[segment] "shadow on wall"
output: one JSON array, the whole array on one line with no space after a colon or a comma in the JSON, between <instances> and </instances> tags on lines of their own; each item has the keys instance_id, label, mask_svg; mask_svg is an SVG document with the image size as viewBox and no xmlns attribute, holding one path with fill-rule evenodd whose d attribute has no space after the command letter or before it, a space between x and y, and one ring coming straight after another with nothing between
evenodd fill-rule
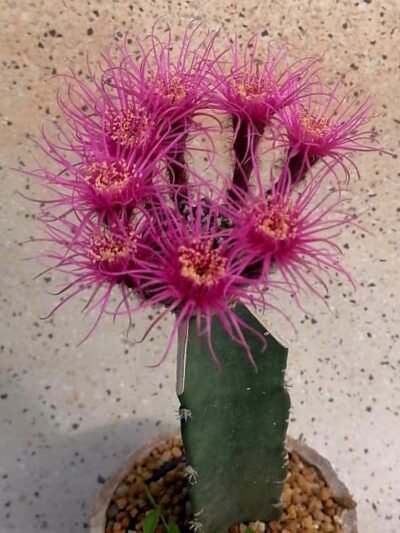
<instances>
[{"instance_id":1,"label":"shadow on wall","mask_svg":"<svg viewBox=\"0 0 400 533\"><path fill-rule=\"evenodd\" d=\"M7 472L9 482L8 489L10 502L5 511L6 517L1 520L6 532L35 533L41 531L48 531L52 533L81 533L89 528L89 516L96 494L106 479L123 465L124 461L133 450L143 445L147 439L172 430L171 426L161 425L156 429L156 420L147 420L132 419L128 421L102 427L90 432L80 432L69 435L55 437L51 445L36 446L29 457L20 468ZM18 488L18 492L13 488L14 484Z\"/></svg>"}]
</instances>

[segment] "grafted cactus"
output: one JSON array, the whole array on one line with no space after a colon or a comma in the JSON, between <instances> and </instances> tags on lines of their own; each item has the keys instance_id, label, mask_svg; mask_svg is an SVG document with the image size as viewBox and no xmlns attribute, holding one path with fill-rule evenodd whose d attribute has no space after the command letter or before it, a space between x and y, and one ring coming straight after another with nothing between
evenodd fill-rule
<instances>
[{"instance_id":1,"label":"grafted cactus","mask_svg":"<svg viewBox=\"0 0 400 533\"><path fill-rule=\"evenodd\" d=\"M88 75L68 74L66 95L58 98L65 124L55 127L55 139L43 129L42 151L52 162L50 167L43 165L27 174L40 179L53 196L42 200L38 218L44 225L44 237L39 239L41 248L47 240L50 248L42 250L48 272L60 272L63 281L58 294L64 296L49 316L73 297L85 291L88 315L97 307L98 315L85 338L94 330L104 313L131 318L138 310L159 309L144 337L170 312L176 317L161 362L166 358L178 330L180 339L179 394L181 405L182 431L188 462L195 523L208 533L220 533L236 522L277 519L287 460L284 444L290 403L284 382L287 349L271 336L246 307L275 310L272 291L281 289L298 302L304 292L325 298L325 290L338 274L350 279L339 260L338 234L355 220L355 212L344 209L345 195L342 187L357 169L349 155L379 149L368 125L372 105L368 98L352 106L348 96L340 96L338 83L332 89L320 76L316 58L291 58L286 47L267 45L255 35L246 44L233 37L223 53L217 43L218 32L203 34L197 24L190 24L176 43L170 31L153 34L138 44L140 56L126 44L104 55L100 73L90 67ZM220 360L222 371L215 371L215 359ZM224 153L233 156L220 165ZM225 133L228 144L219 143ZM255 359L252 366L245 354Z\"/></svg>"},{"instance_id":2,"label":"grafted cactus","mask_svg":"<svg viewBox=\"0 0 400 533\"><path fill-rule=\"evenodd\" d=\"M253 314L244 305L237 305L236 314L252 328L267 338L265 350L258 336L248 331L245 335L258 369L250 364L241 346L233 341L226 333L219 320L215 318L212 327L212 341L221 361L222 371L216 373L206 339L198 339L194 321L190 324L187 332L183 332L180 338L180 349L185 351L185 374L181 377L184 389L179 395L181 406L181 428L187 460L191 499L195 521L194 526L208 533L218 533L226 530L235 523L257 520L267 521L276 519L280 516L282 486L287 474L287 454L285 448L285 439L289 414L290 402L284 379L287 357L287 349L271 335Z\"/></svg>"}]
</instances>

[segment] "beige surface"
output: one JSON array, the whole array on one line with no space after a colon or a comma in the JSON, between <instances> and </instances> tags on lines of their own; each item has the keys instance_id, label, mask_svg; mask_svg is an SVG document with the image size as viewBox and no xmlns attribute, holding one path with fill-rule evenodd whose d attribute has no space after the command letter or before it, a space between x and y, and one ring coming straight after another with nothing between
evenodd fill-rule
<instances>
[{"instance_id":1,"label":"beige surface","mask_svg":"<svg viewBox=\"0 0 400 533\"><path fill-rule=\"evenodd\" d=\"M103 477L115 470L134 446L163 427L175 426L174 361L172 355L163 367L151 370L143 366L159 358L168 328L163 326L146 346L136 346L124 337L124 325L107 323L81 348L74 347L88 325L82 323L79 300L45 323L39 320L54 304L46 278L32 279L39 269L35 263L22 261L31 251L19 244L37 232L34 219L36 207L16 194L17 190L37 195L37 188L8 167L33 165L32 146L26 137L36 133L43 120L56 114L54 94L58 81L50 78L71 64L77 69L84 64L87 50L95 57L113 37L120 38L124 32L147 34L156 16L164 15L175 29L196 16L210 24L243 34L260 28L267 29L271 38L281 37L306 53L323 52L327 78L343 75L347 85L373 93L377 103L374 123L383 144L396 153L399 145L400 103L399 25L400 7L398 0L338 1L331 0L237 1L204 0L200 2L89 0L3 0L0 12L1 30L2 81L0 89L2 167L1 174L1 306L0 435L1 493L0 532L31 533L48 529L52 533L77 533L84 530L88 507ZM399 469L399 406L398 297L399 293L398 232L400 204L398 159L376 155L358 157L363 181L353 184L355 209L364 211L364 226L374 234L350 234L344 240L348 245L346 262L360 286L354 294L345 286L332 286L332 313L315 303L313 320L294 309L291 313L300 331L295 337L279 322L275 325L292 346L289 375L293 405L291 434L305 433L308 442L332 460L359 502L360 533L400 532ZM142 329L148 317L139 318L135 330Z\"/></svg>"}]
</instances>

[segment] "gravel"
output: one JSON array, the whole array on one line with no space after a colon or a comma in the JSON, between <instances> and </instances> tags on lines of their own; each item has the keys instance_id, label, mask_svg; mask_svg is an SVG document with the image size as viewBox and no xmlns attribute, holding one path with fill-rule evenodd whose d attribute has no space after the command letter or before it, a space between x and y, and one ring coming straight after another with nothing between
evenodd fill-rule
<instances>
[{"instance_id":1,"label":"gravel","mask_svg":"<svg viewBox=\"0 0 400 533\"><path fill-rule=\"evenodd\" d=\"M175 521L179 526L182 533L190 531L189 524L192 519L188 497L187 480L185 476L185 462L180 437L175 437L158 445L145 457L137 461L129 473L115 491L106 513L107 517L105 533L131 533L143 531L142 524L145 514L153 508L144 486L148 487L166 519ZM331 491L315 469L301 461L297 454L292 452L289 457L289 474L283 490L283 514L279 521L265 523L260 521L235 525L229 529L229 533L243 533L248 526L255 533L342 533L341 516L343 509L332 497ZM154 533L165 533L164 527L159 524Z\"/></svg>"}]
</instances>

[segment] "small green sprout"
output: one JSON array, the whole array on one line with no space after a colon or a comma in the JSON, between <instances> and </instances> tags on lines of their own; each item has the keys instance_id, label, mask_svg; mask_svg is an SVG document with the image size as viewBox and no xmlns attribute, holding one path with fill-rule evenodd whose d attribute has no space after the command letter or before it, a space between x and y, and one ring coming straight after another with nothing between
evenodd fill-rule
<instances>
[{"instance_id":1,"label":"small green sprout","mask_svg":"<svg viewBox=\"0 0 400 533\"><path fill-rule=\"evenodd\" d=\"M143 525L143 533L154 533L155 530L160 521L161 521L164 526L166 533L180 533L179 527L175 522L171 520L168 522L162 514L160 506L156 502L148 487L145 485L146 494L154 509L147 514L144 520Z\"/></svg>"}]
</instances>

